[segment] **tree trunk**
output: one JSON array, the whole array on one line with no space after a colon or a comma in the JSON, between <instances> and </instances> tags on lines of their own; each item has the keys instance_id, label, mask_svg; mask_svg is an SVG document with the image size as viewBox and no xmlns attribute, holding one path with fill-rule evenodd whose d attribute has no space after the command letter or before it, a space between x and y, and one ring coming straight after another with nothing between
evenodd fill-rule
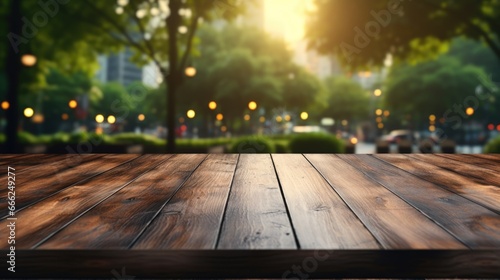
<instances>
[{"instance_id":1,"label":"tree trunk","mask_svg":"<svg viewBox=\"0 0 500 280\"><path fill-rule=\"evenodd\" d=\"M178 28L181 22L181 18L178 12L181 6L181 0L169 0L170 16L166 19L169 39L169 72L167 80L167 127L168 131L167 142L167 153L175 153L176 125L176 96L177 90L180 80L180 70L178 64L179 54L177 42L178 37L177 36Z\"/></svg>"},{"instance_id":2,"label":"tree trunk","mask_svg":"<svg viewBox=\"0 0 500 280\"><path fill-rule=\"evenodd\" d=\"M20 54L18 50L14 49L14 46L8 45L7 57L5 66L7 81L7 101L9 102L10 106L6 113L7 121L6 132L6 153L20 153L20 148L17 139L17 131L19 123L18 93L19 91L19 78L21 69ZM20 36L22 23L21 20L21 0L11 0L9 24L9 32Z\"/></svg>"}]
</instances>

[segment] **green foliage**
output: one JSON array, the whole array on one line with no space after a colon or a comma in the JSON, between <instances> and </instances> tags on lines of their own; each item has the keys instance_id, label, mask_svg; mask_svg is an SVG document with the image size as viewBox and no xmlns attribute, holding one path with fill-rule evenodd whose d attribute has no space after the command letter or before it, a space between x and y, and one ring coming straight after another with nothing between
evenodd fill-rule
<instances>
[{"instance_id":1,"label":"green foliage","mask_svg":"<svg viewBox=\"0 0 500 280\"><path fill-rule=\"evenodd\" d=\"M351 120L360 119L367 116L368 114L370 98L368 93L357 83L345 77L333 77L325 80L326 89L328 97L327 108L323 114L326 117L331 117L339 121L344 119Z\"/></svg>"},{"instance_id":2,"label":"green foliage","mask_svg":"<svg viewBox=\"0 0 500 280\"><path fill-rule=\"evenodd\" d=\"M21 131L22 132L18 132L18 141L22 144L38 144L39 142L37 138L37 137L30 133L29 132Z\"/></svg>"},{"instance_id":3,"label":"green foliage","mask_svg":"<svg viewBox=\"0 0 500 280\"><path fill-rule=\"evenodd\" d=\"M117 134L111 137L109 140L110 143L119 144L133 144L154 145L163 145L165 144L165 140L160 139L154 136L142 134L128 133L120 133L122 134Z\"/></svg>"},{"instance_id":4,"label":"green foliage","mask_svg":"<svg viewBox=\"0 0 500 280\"><path fill-rule=\"evenodd\" d=\"M463 36L474 40L486 42L499 58L500 56L500 45L497 39L499 34L498 21L500 6L500 1L483 0L471 1L438 0L424 1L348 0L315 0L317 7L311 14L306 31L310 46L324 53L331 53L336 54L344 65L353 68L358 68L372 64L383 65L386 56L389 52L399 61L418 58L431 58L447 50L449 41L458 36Z\"/></svg>"},{"instance_id":5,"label":"green foliage","mask_svg":"<svg viewBox=\"0 0 500 280\"><path fill-rule=\"evenodd\" d=\"M480 77L485 77L487 76L482 69L472 65L464 65L457 59L446 56L442 56L436 60L422 63L415 65L404 64L394 67L389 75L387 83L387 88L385 92L385 100L387 107L395 114L411 114L414 119L419 119L425 121L429 115L433 114L437 116L441 116L448 110L453 110L455 104L462 105L468 96L474 96L476 88L480 82Z\"/></svg>"},{"instance_id":6,"label":"green foliage","mask_svg":"<svg viewBox=\"0 0 500 280\"><path fill-rule=\"evenodd\" d=\"M248 137L239 139L234 142L230 150L231 153L254 154L265 153L271 153L275 152L275 148L272 142L265 138L261 137L253 137Z\"/></svg>"},{"instance_id":7,"label":"green foliage","mask_svg":"<svg viewBox=\"0 0 500 280\"><path fill-rule=\"evenodd\" d=\"M301 134L296 136L291 140L289 144L289 148L292 153L343 153L345 149L342 141L333 136L325 134L319 133L312 133L310 134Z\"/></svg>"},{"instance_id":8,"label":"green foliage","mask_svg":"<svg viewBox=\"0 0 500 280\"><path fill-rule=\"evenodd\" d=\"M484 149L484 153L487 153L500 154L500 137L496 137L488 142Z\"/></svg>"}]
</instances>

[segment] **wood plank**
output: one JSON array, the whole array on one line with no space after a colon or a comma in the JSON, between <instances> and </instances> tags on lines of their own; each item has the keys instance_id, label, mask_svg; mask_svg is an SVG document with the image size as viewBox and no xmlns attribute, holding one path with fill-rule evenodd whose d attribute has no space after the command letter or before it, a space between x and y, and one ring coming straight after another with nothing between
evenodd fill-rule
<instances>
[{"instance_id":1,"label":"wood plank","mask_svg":"<svg viewBox=\"0 0 500 280\"><path fill-rule=\"evenodd\" d=\"M491 161L484 158L479 157L476 155L467 155L447 154L435 154L438 156L450 159L456 161L464 163L466 163L473 166L484 168L500 172L500 163L498 162Z\"/></svg>"},{"instance_id":2,"label":"wood plank","mask_svg":"<svg viewBox=\"0 0 500 280\"><path fill-rule=\"evenodd\" d=\"M343 201L331 188L324 179L302 155L297 154L280 155L276 154L272 156L278 176L290 214L291 220L301 249L375 249L380 247L375 239Z\"/></svg>"},{"instance_id":3,"label":"wood plank","mask_svg":"<svg viewBox=\"0 0 500 280\"><path fill-rule=\"evenodd\" d=\"M356 214L385 249L453 249L466 248L458 240L432 221L397 196L350 165L335 155L305 155L310 161L327 180L330 184Z\"/></svg>"},{"instance_id":4,"label":"wood plank","mask_svg":"<svg viewBox=\"0 0 500 280\"><path fill-rule=\"evenodd\" d=\"M459 174L467 177L471 180L477 183L485 185L491 185L500 186L500 174L492 170L472 165L472 164L465 163L434 155L414 154L416 155L406 155L411 158L422 161Z\"/></svg>"},{"instance_id":5,"label":"wood plank","mask_svg":"<svg viewBox=\"0 0 500 280\"><path fill-rule=\"evenodd\" d=\"M161 210L185 181L206 157L206 155L196 155L175 155L138 179L119 191L104 202L98 205L45 242L37 248L44 249L127 249L141 232L151 221L156 213Z\"/></svg>"},{"instance_id":6,"label":"wood plank","mask_svg":"<svg viewBox=\"0 0 500 280\"><path fill-rule=\"evenodd\" d=\"M238 155L230 154L211 154L207 158L155 218L133 246L134 249L215 249L216 244L230 188L238 159Z\"/></svg>"},{"instance_id":7,"label":"wood plank","mask_svg":"<svg viewBox=\"0 0 500 280\"><path fill-rule=\"evenodd\" d=\"M16 175L21 176L28 173L31 180L43 177L52 176L59 172L76 166L82 163L93 161L103 156L103 155L88 154L82 155L75 154L61 155L39 154L33 154L34 157L22 160L16 164ZM1 174L0 180L6 177L6 174Z\"/></svg>"},{"instance_id":8,"label":"wood plank","mask_svg":"<svg viewBox=\"0 0 500 280\"><path fill-rule=\"evenodd\" d=\"M290 222L270 155L266 154L242 154L239 159L230 193L226 212L217 248L222 249L292 249L297 248L292 227Z\"/></svg>"},{"instance_id":9,"label":"wood plank","mask_svg":"<svg viewBox=\"0 0 500 280\"><path fill-rule=\"evenodd\" d=\"M405 155L374 155L378 158L409 172L416 176L441 186L441 187L460 195L487 208L496 212L497 214L500 213L500 193L498 190L498 186L490 185L485 185L475 182L466 176L460 175L456 173L445 170L432 164L414 160L409 160Z\"/></svg>"},{"instance_id":10,"label":"wood plank","mask_svg":"<svg viewBox=\"0 0 500 280\"><path fill-rule=\"evenodd\" d=\"M90 179L119 165L138 157L138 155L119 155L114 155L82 155L81 163L72 168L68 168L64 167L66 161L40 166L40 169L29 173L29 177L27 174L16 176L16 212L22 211L26 207L53 195L68 187L77 184L82 184ZM6 206L2 207L7 204L7 188L0 190L0 217L4 218L7 214L8 210Z\"/></svg>"},{"instance_id":11,"label":"wood plank","mask_svg":"<svg viewBox=\"0 0 500 280\"><path fill-rule=\"evenodd\" d=\"M41 163L50 162L55 158L61 157L57 155L43 154L19 154L15 155L4 156L4 155L0 156L0 165L9 166L13 167L17 169L23 169L41 164ZM5 174L0 174L0 175L5 176Z\"/></svg>"},{"instance_id":12,"label":"wood plank","mask_svg":"<svg viewBox=\"0 0 500 280\"><path fill-rule=\"evenodd\" d=\"M131 279L197 279L201 277L205 279L302 279L386 278L390 279L399 278L407 279L444 278L460 279L464 278L483 279L500 279L500 252L496 250L327 250L28 250L17 250L16 255L16 274L12 273L4 269L0 270L0 278L41 279L101 279L118 278L111 272L114 271L123 276L127 275ZM0 252L3 256L9 253L5 250Z\"/></svg>"},{"instance_id":13,"label":"wood plank","mask_svg":"<svg viewBox=\"0 0 500 280\"><path fill-rule=\"evenodd\" d=\"M500 215L497 214L454 193L444 189L432 183L411 175L405 171L387 163L368 155L339 155L339 157L353 166L366 175L379 183L403 199L411 205L442 226L470 248L477 249L485 249L500 248Z\"/></svg>"},{"instance_id":14,"label":"wood plank","mask_svg":"<svg viewBox=\"0 0 500 280\"><path fill-rule=\"evenodd\" d=\"M34 247L38 244L56 233L83 214L91 209L139 177L167 159L165 155L144 155L129 162L121 165L84 183L67 188L48 198L16 214L17 221L16 230L16 249L26 249ZM8 227L0 227L0 235L7 236L8 232ZM5 241L0 247L4 249L8 246Z\"/></svg>"},{"instance_id":15,"label":"wood plank","mask_svg":"<svg viewBox=\"0 0 500 280\"><path fill-rule=\"evenodd\" d=\"M477 157L493 161L500 163L500 154L476 154L478 155L474 155Z\"/></svg>"}]
</instances>

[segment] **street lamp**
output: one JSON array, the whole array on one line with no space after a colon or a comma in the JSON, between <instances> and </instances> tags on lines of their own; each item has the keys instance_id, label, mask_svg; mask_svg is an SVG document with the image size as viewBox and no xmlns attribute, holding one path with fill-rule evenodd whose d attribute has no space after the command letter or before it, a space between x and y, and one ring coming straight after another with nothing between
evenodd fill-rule
<instances>
[{"instance_id":1,"label":"street lamp","mask_svg":"<svg viewBox=\"0 0 500 280\"><path fill-rule=\"evenodd\" d=\"M249 101L248 108L253 111L257 109L258 106L256 102L255 101L251 101L250 103Z\"/></svg>"},{"instance_id":2,"label":"street lamp","mask_svg":"<svg viewBox=\"0 0 500 280\"><path fill-rule=\"evenodd\" d=\"M31 118L34 114L34 110L32 108L28 107L29 108L25 108L24 111L24 116L28 118Z\"/></svg>"},{"instance_id":3,"label":"street lamp","mask_svg":"<svg viewBox=\"0 0 500 280\"><path fill-rule=\"evenodd\" d=\"M30 53L26 53L21 56L21 62L24 66L29 67L31 67L35 65L37 61L37 57L34 55Z\"/></svg>"}]
</instances>

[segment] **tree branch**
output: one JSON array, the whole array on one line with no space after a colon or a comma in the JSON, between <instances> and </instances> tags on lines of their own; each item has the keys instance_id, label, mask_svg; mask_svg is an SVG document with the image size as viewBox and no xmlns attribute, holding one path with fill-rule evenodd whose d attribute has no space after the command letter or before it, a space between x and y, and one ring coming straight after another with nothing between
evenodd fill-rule
<instances>
[{"instance_id":1,"label":"tree branch","mask_svg":"<svg viewBox=\"0 0 500 280\"><path fill-rule=\"evenodd\" d=\"M115 27L118 32L126 38L126 40L130 46L134 47L140 51L140 52L147 53L141 45L133 39L131 35L128 33L126 29L114 20L107 14L97 7L89 0L83 0L84 2L105 20L113 26Z\"/></svg>"},{"instance_id":2,"label":"tree branch","mask_svg":"<svg viewBox=\"0 0 500 280\"><path fill-rule=\"evenodd\" d=\"M195 14L193 14L191 22L189 27L186 45L186 48L182 56L181 60L179 64L179 71L182 71L186 66L187 61L189 57L190 53L192 49L194 36L196 34L198 26L199 19L200 17L199 15L196 11Z\"/></svg>"}]
</instances>

